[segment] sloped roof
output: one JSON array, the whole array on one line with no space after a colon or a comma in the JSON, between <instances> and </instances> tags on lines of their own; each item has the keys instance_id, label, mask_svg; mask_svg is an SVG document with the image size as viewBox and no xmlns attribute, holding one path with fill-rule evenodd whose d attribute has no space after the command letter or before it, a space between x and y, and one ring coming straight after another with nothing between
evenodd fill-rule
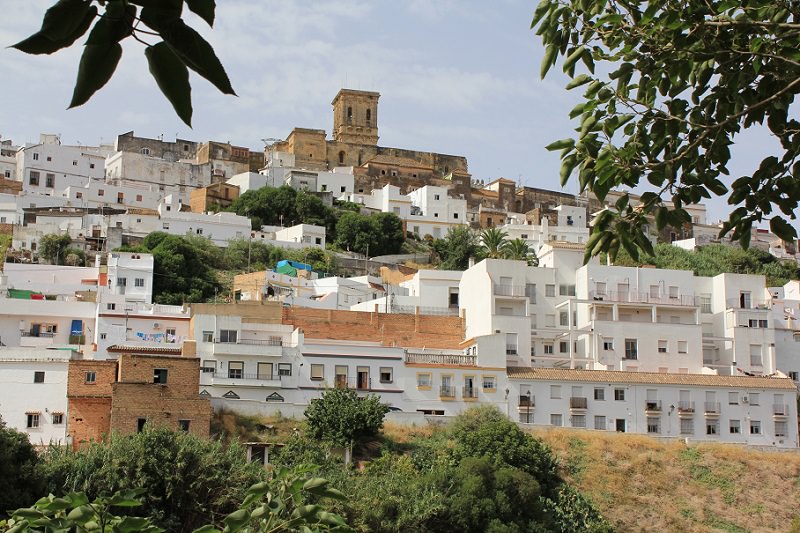
<instances>
[{"instance_id":1,"label":"sloped roof","mask_svg":"<svg viewBox=\"0 0 800 533\"><path fill-rule=\"evenodd\" d=\"M601 383L683 385L744 388L755 389L775 389L797 391L791 378L735 376L726 376L699 374L688 374L637 372L545 368L509 367L507 371L509 379L540 380L569 382L573 381Z\"/></svg>"}]
</instances>

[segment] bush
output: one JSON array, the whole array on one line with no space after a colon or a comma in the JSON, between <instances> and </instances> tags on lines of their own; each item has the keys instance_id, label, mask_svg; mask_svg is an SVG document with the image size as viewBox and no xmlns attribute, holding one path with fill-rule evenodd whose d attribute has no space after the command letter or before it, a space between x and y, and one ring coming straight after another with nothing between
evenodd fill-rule
<instances>
[{"instance_id":1,"label":"bush","mask_svg":"<svg viewBox=\"0 0 800 533\"><path fill-rule=\"evenodd\" d=\"M309 436L327 441L339 446L348 446L361 439L375 435L382 429L384 416L388 411L388 407L382 403L380 397L373 395L359 397L355 390L346 388L326 389L318 399L313 399L304 414L307 420Z\"/></svg>"}]
</instances>

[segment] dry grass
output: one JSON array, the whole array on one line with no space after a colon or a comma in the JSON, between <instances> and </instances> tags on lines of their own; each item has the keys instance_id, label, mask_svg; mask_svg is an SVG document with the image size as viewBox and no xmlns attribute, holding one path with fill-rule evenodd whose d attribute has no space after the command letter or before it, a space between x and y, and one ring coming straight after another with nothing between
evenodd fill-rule
<instances>
[{"instance_id":1,"label":"dry grass","mask_svg":"<svg viewBox=\"0 0 800 533\"><path fill-rule=\"evenodd\" d=\"M221 410L214 412L211 424L211 433L222 437L226 439L235 438L241 442L285 442L294 432L296 428L302 428L303 422L296 419L277 416L253 416L241 415L231 411Z\"/></svg>"},{"instance_id":2,"label":"dry grass","mask_svg":"<svg viewBox=\"0 0 800 533\"><path fill-rule=\"evenodd\" d=\"M723 531L734 532L799 531L800 514L800 454L762 451L732 445L702 444L687 446L681 441L662 441L643 436L561 430L533 431L550 445L559 460L564 477L573 483L594 502L611 523L620 531L681 531L690 532Z\"/></svg>"}]
</instances>

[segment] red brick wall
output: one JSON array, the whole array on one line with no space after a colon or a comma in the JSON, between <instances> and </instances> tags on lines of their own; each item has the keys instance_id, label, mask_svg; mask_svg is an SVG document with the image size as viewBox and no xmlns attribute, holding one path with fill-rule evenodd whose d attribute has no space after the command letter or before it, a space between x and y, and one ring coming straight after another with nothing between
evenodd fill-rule
<instances>
[{"instance_id":1,"label":"red brick wall","mask_svg":"<svg viewBox=\"0 0 800 533\"><path fill-rule=\"evenodd\" d=\"M110 398L112 391L111 387L112 383L116 381L117 361L83 360L72 360L69 362L68 375L67 394L68 398L79 397L106 397ZM95 383L86 383L86 372L94 371L96 375Z\"/></svg>"},{"instance_id":2,"label":"red brick wall","mask_svg":"<svg viewBox=\"0 0 800 533\"><path fill-rule=\"evenodd\" d=\"M307 338L380 342L386 346L442 348L458 349L460 344L464 339L464 324L461 317L443 316L375 313L366 312L325 310L293 307L283 309L283 322L301 328Z\"/></svg>"},{"instance_id":3,"label":"red brick wall","mask_svg":"<svg viewBox=\"0 0 800 533\"><path fill-rule=\"evenodd\" d=\"M122 434L129 434L137 431L139 418L146 418L148 423L167 427L174 430L179 430L179 420L189 420L189 432L206 438L209 434L212 411L210 400L199 396L198 391L198 382L195 381L192 395L169 396L170 385L123 383L115 383L113 398L111 405L111 429Z\"/></svg>"},{"instance_id":4,"label":"red brick wall","mask_svg":"<svg viewBox=\"0 0 800 533\"><path fill-rule=\"evenodd\" d=\"M112 401L110 397L106 398L68 398L68 432L72 439L74 449L84 446L91 442L101 441L110 434L111 406Z\"/></svg>"},{"instance_id":5,"label":"red brick wall","mask_svg":"<svg viewBox=\"0 0 800 533\"><path fill-rule=\"evenodd\" d=\"M163 356L137 355L121 354L119 361L119 383L141 383L161 387L153 384L154 369L167 369L167 385L159 394L163 397L190 397L198 395L199 385L199 359L195 358Z\"/></svg>"}]
</instances>

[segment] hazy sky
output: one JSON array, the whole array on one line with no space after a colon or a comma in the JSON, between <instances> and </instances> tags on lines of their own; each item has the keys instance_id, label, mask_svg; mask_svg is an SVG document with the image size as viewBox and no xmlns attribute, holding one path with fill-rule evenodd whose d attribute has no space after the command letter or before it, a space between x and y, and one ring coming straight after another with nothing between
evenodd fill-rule
<instances>
[{"instance_id":1,"label":"hazy sky","mask_svg":"<svg viewBox=\"0 0 800 533\"><path fill-rule=\"evenodd\" d=\"M239 98L221 95L205 80L193 74L194 129L187 128L176 116L148 73L142 45L129 39L120 66L111 82L81 108L67 111L81 51L79 45L51 56L30 56L7 47L39 29L43 12L54 0L14 1L0 0L4 8L0 23L0 70L3 74L0 90L0 135L19 144L37 141L39 133L60 133L64 143L98 144L133 129L140 136L225 141L255 149L263 148L262 138L285 138L294 126L332 130L331 101L340 87L379 91L379 144L467 156L473 177L489 181L500 176L520 181L524 185L558 189L558 154L545 151L542 146L573 133L567 114L579 97L562 89L566 81L557 66L545 82L538 77L542 46L529 27L535 0L289 0L219 0L214 30L190 13L185 19L212 43L229 74ZM759 141L742 145L742 173L761 158ZM723 210L711 204L712 215L721 216ZM571 182L569 192L578 190Z\"/></svg>"}]
</instances>

